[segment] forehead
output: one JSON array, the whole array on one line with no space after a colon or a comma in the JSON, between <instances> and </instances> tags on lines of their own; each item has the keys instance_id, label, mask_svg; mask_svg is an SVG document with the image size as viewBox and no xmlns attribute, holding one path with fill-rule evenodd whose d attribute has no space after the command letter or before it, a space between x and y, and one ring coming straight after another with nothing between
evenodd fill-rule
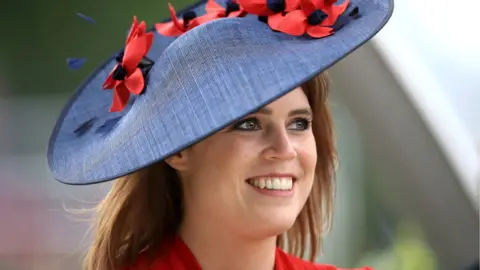
<instances>
[{"instance_id":1,"label":"forehead","mask_svg":"<svg viewBox=\"0 0 480 270\"><path fill-rule=\"evenodd\" d=\"M285 95L279 98L268 104L258 111L288 111L301 108L310 108L309 104L308 99L302 88L298 87Z\"/></svg>"}]
</instances>

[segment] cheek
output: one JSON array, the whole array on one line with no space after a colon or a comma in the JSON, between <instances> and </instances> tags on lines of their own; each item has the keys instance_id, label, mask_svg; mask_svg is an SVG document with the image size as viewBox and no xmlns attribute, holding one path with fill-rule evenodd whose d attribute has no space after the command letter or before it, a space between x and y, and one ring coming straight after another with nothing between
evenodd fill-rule
<instances>
[{"instance_id":1,"label":"cheek","mask_svg":"<svg viewBox=\"0 0 480 270\"><path fill-rule=\"evenodd\" d=\"M195 170L202 174L203 173L208 172L211 174L222 174L226 172L232 176L239 173L238 171L242 169L248 161L252 159L251 152L252 146L240 139L230 138L228 139L222 138L222 140L218 140L213 144L206 145L206 146L195 154Z\"/></svg>"},{"instance_id":2,"label":"cheek","mask_svg":"<svg viewBox=\"0 0 480 270\"><path fill-rule=\"evenodd\" d=\"M299 183L299 192L298 196L299 207L298 212L300 212L307 200L312 190L313 185L315 177L315 172L317 161L317 154L316 147L315 143L306 143L304 142L303 147L297 150L297 156L301 167L304 174L302 178L303 181Z\"/></svg>"},{"instance_id":3,"label":"cheek","mask_svg":"<svg viewBox=\"0 0 480 270\"><path fill-rule=\"evenodd\" d=\"M317 162L317 151L315 141L313 137L311 138L303 141L301 145L297 148L297 152L298 158L306 177L312 178L313 181L313 175L314 175Z\"/></svg>"},{"instance_id":4,"label":"cheek","mask_svg":"<svg viewBox=\"0 0 480 270\"><path fill-rule=\"evenodd\" d=\"M210 200L220 199L217 197L226 197L231 196L238 191L238 187L247 175L248 170L252 157L248 150L250 147L240 140L222 138L216 140L210 144L205 144L195 149L194 154L190 157L193 165L190 175L195 178L192 184L197 189L192 191L200 193L203 197L206 193Z\"/></svg>"},{"instance_id":5,"label":"cheek","mask_svg":"<svg viewBox=\"0 0 480 270\"><path fill-rule=\"evenodd\" d=\"M224 143L219 143L223 141L217 140L215 143L195 150L195 165L190 173L191 177L189 183L185 183L186 200L195 214L200 215L207 216L214 220L220 220L223 222L230 220L237 220L238 214L242 212L246 203L243 195L247 186L244 182L251 167L254 158L251 153L251 147L246 147L245 144L237 140L229 140Z\"/></svg>"}]
</instances>

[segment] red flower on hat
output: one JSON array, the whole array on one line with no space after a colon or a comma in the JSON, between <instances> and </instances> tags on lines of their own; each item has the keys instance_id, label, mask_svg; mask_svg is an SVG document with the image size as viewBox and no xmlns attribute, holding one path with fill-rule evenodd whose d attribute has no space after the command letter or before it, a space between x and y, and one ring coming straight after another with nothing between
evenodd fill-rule
<instances>
[{"instance_id":1,"label":"red flower on hat","mask_svg":"<svg viewBox=\"0 0 480 270\"><path fill-rule=\"evenodd\" d=\"M145 84L144 78L141 70L138 66L151 47L154 37L152 32L146 32L146 24L143 20L139 25L136 15L134 19L128 36L126 40L126 44L122 58L119 64L116 65L103 84L103 89L114 89L113 103L110 109L110 112L116 112L121 111L125 108L131 93L139 95L143 91Z\"/></svg>"},{"instance_id":2,"label":"red flower on hat","mask_svg":"<svg viewBox=\"0 0 480 270\"><path fill-rule=\"evenodd\" d=\"M300 8L300 4L301 0L275 0L271 1L267 0L236 0L238 3L246 12L260 16L267 16L283 12L290 12Z\"/></svg>"},{"instance_id":3,"label":"red flower on hat","mask_svg":"<svg viewBox=\"0 0 480 270\"><path fill-rule=\"evenodd\" d=\"M169 8L172 21L164 23L157 23L156 28L157 32L162 35L167 36L177 37L190 30L202 24L219 18L230 17L243 17L248 13L244 10L233 0L227 3L227 8L224 8L218 4L213 0L208 0L206 7L206 14L197 17L197 15L192 11L187 12L184 14L182 19L177 18L176 12L171 4L169 2Z\"/></svg>"},{"instance_id":4,"label":"red flower on hat","mask_svg":"<svg viewBox=\"0 0 480 270\"><path fill-rule=\"evenodd\" d=\"M175 11L173 6L168 2L170 14L172 19L172 22L161 23L157 23L155 26L158 33L167 36L171 36L175 37L180 35L193 28L199 25L198 18L196 18L196 14L192 11L188 12L184 14L183 19L178 19Z\"/></svg>"},{"instance_id":5,"label":"red flower on hat","mask_svg":"<svg viewBox=\"0 0 480 270\"><path fill-rule=\"evenodd\" d=\"M331 35L334 31L332 27L335 23L340 15L344 13L349 4L349 0L345 0L341 5L333 5L338 1L334 0L299 0L300 2L301 9L273 14L268 16L268 24L273 29L288 34L296 36L300 36L306 33L313 38L320 38Z\"/></svg>"},{"instance_id":6,"label":"red flower on hat","mask_svg":"<svg viewBox=\"0 0 480 270\"><path fill-rule=\"evenodd\" d=\"M227 4L226 8L224 8L213 0L208 0L207 4L206 5L206 14L201 17L205 17L208 20L221 18L232 17L243 17L247 15L248 13L240 4L239 6L238 0L231 0L227 2Z\"/></svg>"}]
</instances>

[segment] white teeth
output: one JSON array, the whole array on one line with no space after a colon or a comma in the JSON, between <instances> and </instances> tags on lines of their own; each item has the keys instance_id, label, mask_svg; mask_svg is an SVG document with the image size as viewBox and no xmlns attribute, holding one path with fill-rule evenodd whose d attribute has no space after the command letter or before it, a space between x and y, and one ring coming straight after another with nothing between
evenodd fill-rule
<instances>
[{"instance_id":1,"label":"white teeth","mask_svg":"<svg viewBox=\"0 0 480 270\"><path fill-rule=\"evenodd\" d=\"M282 190L288 190L292 189L293 183L293 179L290 177L266 177L264 178L260 178L252 179L248 180L249 183L254 186L261 189Z\"/></svg>"}]
</instances>

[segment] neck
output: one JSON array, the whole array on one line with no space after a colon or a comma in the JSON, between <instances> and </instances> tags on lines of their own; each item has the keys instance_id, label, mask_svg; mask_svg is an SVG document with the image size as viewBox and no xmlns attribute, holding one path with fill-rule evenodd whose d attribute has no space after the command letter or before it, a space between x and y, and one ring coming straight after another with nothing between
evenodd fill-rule
<instances>
[{"instance_id":1,"label":"neck","mask_svg":"<svg viewBox=\"0 0 480 270\"><path fill-rule=\"evenodd\" d=\"M216 227L207 222L193 222L185 220L180 229L180 236L192 253L203 270L222 270L226 269L233 270L247 269L270 270L274 269L276 246L276 237L272 237L265 239L249 239L239 234L235 234L221 226ZM204 226L198 226L198 224L209 224ZM195 224L190 226L187 224Z\"/></svg>"}]
</instances>

